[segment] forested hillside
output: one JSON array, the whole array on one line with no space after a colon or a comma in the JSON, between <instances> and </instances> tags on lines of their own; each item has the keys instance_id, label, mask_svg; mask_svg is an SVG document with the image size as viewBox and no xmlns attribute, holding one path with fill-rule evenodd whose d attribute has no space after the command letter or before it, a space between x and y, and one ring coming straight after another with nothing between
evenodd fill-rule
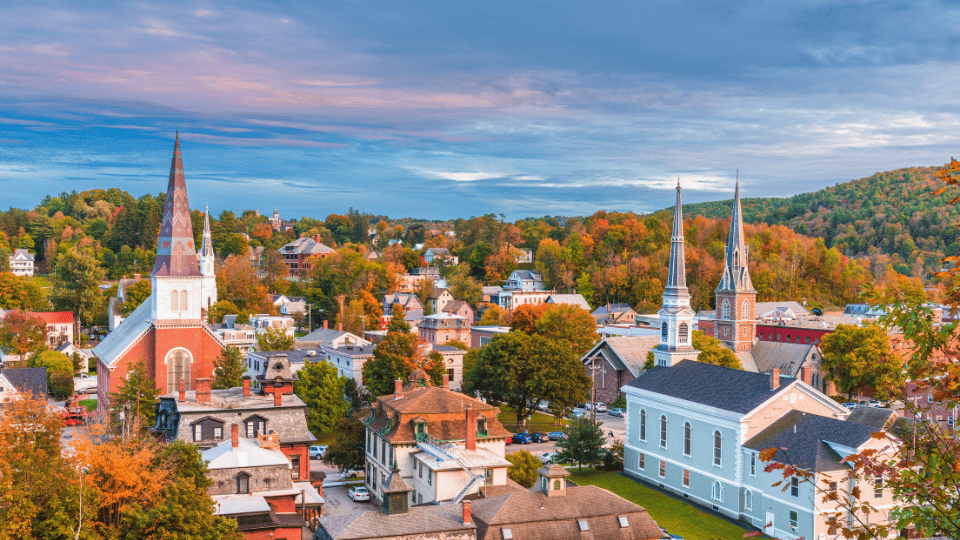
<instances>
[{"instance_id":1,"label":"forested hillside","mask_svg":"<svg viewBox=\"0 0 960 540\"><path fill-rule=\"evenodd\" d=\"M940 167L915 167L881 173L814 192L783 198L743 198L745 222L784 225L801 234L822 238L828 247L835 247L845 255L866 256L879 263L886 254L895 269L902 274L925 278L938 269L940 260L946 255L960 255L960 231L957 227L958 208L946 203L960 194L960 188L952 187L942 194L933 197L933 192L942 187L932 176ZM707 217L721 217L729 214L730 200L684 205L687 215L700 214Z\"/></svg>"}]
</instances>

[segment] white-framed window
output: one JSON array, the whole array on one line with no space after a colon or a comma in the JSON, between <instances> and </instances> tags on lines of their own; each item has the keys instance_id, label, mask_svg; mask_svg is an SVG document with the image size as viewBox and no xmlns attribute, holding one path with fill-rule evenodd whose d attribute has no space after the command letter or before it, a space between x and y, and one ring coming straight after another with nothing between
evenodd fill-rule
<instances>
[{"instance_id":1,"label":"white-framed window","mask_svg":"<svg viewBox=\"0 0 960 540\"><path fill-rule=\"evenodd\" d=\"M667 420L665 415L661 415L660 420L660 448L667 448Z\"/></svg>"},{"instance_id":2,"label":"white-framed window","mask_svg":"<svg viewBox=\"0 0 960 540\"><path fill-rule=\"evenodd\" d=\"M690 486L690 471L684 468L683 473L683 486L688 487Z\"/></svg>"},{"instance_id":3,"label":"white-framed window","mask_svg":"<svg viewBox=\"0 0 960 540\"><path fill-rule=\"evenodd\" d=\"M874 498L878 499L883 497L883 475L875 475L874 480Z\"/></svg>"},{"instance_id":4,"label":"white-framed window","mask_svg":"<svg viewBox=\"0 0 960 540\"><path fill-rule=\"evenodd\" d=\"M790 532L797 532L798 528L798 512L792 509L789 514L790 526Z\"/></svg>"},{"instance_id":5,"label":"white-framed window","mask_svg":"<svg viewBox=\"0 0 960 540\"><path fill-rule=\"evenodd\" d=\"M681 323L678 328L678 343L684 344L688 343L689 335L689 329L687 323Z\"/></svg>"},{"instance_id":6,"label":"white-framed window","mask_svg":"<svg viewBox=\"0 0 960 540\"><path fill-rule=\"evenodd\" d=\"M714 434L714 466L722 466L722 436L718 429Z\"/></svg>"},{"instance_id":7,"label":"white-framed window","mask_svg":"<svg viewBox=\"0 0 960 540\"><path fill-rule=\"evenodd\" d=\"M691 426L689 422L684 422L684 455L689 456L691 455L691 442L692 431Z\"/></svg>"},{"instance_id":8,"label":"white-framed window","mask_svg":"<svg viewBox=\"0 0 960 540\"><path fill-rule=\"evenodd\" d=\"M202 424L199 423L194 425L194 441L200 441L203 439L202 434Z\"/></svg>"},{"instance_id":9,"label":"white-framed window","mask_svg":"<svg viewBox=\"0 0 960 540\"><path fill-rule=\"evenodd\" d=\"M663 343L667 343L668 341L668 326L666 322L661 323L661 342Z\"/></svg>"},{"instance_id":10,"label":"white-framed window","mask_svg":"<svg viewBox=\"0 0 960 540\"><path fill-rule=\"evenodd\" d=\"M756 461L757 457L756 454L751 452L750 455L750 475L755 477L756 475Z\"/></svg>"},{"instance_id":11,"label":"white-framed window","mask_svg":"<svg viewBox=\"0 0 960 540\"><path fill-rule=\"evenodd\" d=\"M644 409L641 409L640 414L640 433L639 437L641 441L646 441L646 413Z\"/></svg>"},{"instance_id":12,"label":"white-framed window","mask_svg":"<svg viewBox=\"0 0 960 540\"><path fill-rule=\"evenodd\" d=\"M721 315L723 319L730 319L731 314L731 310L730 303L728 299L724 299L722 303L721 311L722 315Z\"/></svg>"},{"instance_id":13,"label":"white-framed window","mask_svg":"<svg viewBox=\"0 0 960 540\"><path fill-rule=\"evenodd\" d=\"M645 469L645 456L643 453L639 453L638 456L638 465L639 469Z\"/></svg>"},{"instance_id":14,"label":"white-framed window","mask_svg":"<svg viewBox=\"0 0 960 540\"><path fill-rule=\"evenodd\" d=\"M793 497L799 497L799 478L795 477L791 477L790 486L790 495Z\"/></svg>"},{"instance_id":15,"label":"white-framed window","mask_svg":"<svg viewBox=\"0 0 960 540\"><path fill-rule=\"evenodd\" d=\"M711 498L716 501L722 502L723 498L723 486L719 481L715 481L712 488Z\"/></svg>"},{"instance_id":16,"label":"white-framed window","mask_svg":"<svg viewBox=\"0 0 960 540\"><path fill-rule=\"evenodd\" d=\"M752 510L753 496L751 490L746 490L744 496L744 508L747 510Z\"/></svg>"}]
</instances>

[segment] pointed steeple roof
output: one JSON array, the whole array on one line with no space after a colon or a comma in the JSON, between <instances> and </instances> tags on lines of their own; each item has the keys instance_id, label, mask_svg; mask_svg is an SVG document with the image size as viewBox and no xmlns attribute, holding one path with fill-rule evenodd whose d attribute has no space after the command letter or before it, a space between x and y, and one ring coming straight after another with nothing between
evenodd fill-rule
<instances>
[{"instance_id":1,"label":"pointed steeple roof","mask_svg":"<svg viewBox=\"0 0 960 540\"><path fill-rule=\"evenodd\" d=\"M200 254L201 258L211 258L215 255L212 246L212 238L209 217L209 209L207 205L205 214L204 229L203 233L202 246Z\"/></svg>"},{"instance_id":2,"label":"pointed steeple roof","mask_svg":"<svg viewBox=\"0 0 960 540\"><path fill-rule=\"evenodd\" d=\"M687 292L685 277L685 259L681 194L680 180L678 179L676 190L676 202L673 227L669 265L668 279L666 289L670 290Z\"/></svg>"},{"instance_id":3,"label":"pointed steeple roof","mask_svg":"<svg viewBox=\"0 0 960 540\"><path fill-rule=\"evenodd\" d=\"M739 181L737 177L733 203L729 236L726 251L724 274L718 289L752 291L753 289L748 269L748 247L745 238L739 189Z\"/></svg>"},{"instance_id":4,"label":"pointed steeple roof","mask_svg":"<svg viewBox=\"0 0 960 540\"><path fill-rule=\"evenodd\" d=\"M150 276L175 276L180 277L201 276L196 255L190 211L185 184L178 134L177 134L169 179L157 249L156 262Z\"/></svg>"}]
</instances>

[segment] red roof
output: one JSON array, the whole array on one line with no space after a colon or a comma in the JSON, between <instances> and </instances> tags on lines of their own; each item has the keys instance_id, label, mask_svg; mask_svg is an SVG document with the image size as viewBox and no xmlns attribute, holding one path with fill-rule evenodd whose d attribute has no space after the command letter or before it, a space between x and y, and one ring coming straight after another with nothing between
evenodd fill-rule
<instances>
[{"instance_id":1,"label":"red roof","mask_svg":"<svg viewBox=\"0 0 960 540\"><path fill-rule=\"evenodd\" d=\"M72 324L75 322L73 313L68 311L63 312L32 312L29 314L38 318L39 318L48 324Z\"/></svg>"}]
</instances>

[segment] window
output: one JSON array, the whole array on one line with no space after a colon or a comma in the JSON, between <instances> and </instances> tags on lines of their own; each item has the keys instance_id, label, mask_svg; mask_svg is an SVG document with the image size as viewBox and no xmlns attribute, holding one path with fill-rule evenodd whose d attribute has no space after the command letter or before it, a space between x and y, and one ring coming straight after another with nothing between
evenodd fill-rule
<instances>
[{"instance_id":1,"label":"window","mask_svg":"<svg viewBox=\"0 0 960 540\"><path fill-rule=\"evenodd\" d=\"M713 500L722 502L723 494L723 485L718 481L713 483L711 496Z\"/></svg>"},{"instance_id":2,"label":"window","mask_svg":"<svg viewBox=\"0 0 960 540\"><path fill-rule=\"evenodd\" d=\"M182 290L181 292L180 290L180 311L184 311L188 310L187 291L186 290Z\"/></svg>"},{"instance_id":3,"label":"window","mask_svg":"<svg viewBox=\"0 0 960 540\"><path fill-rule=\"evenodd\" d=\"M714 436L714 466L721 466L722 458L722 436L719 431L715 431Z\"/></svg>"},{"instance_id":4,"label":"window","mask_svg":"<svg viewBox=\"0 0 960 540\"><path fill-rule=\"evenodd\" d=\"M684 455L689 456L691 455L691 426L689 422L684 423Z\"/></svg>"},{"instance_id":5,"label":"window","mask_svg":"<svg viewBox=\"0 0 960 540\"><path fill-rule=\"evenodd\" d=\"M799 481L797 477L791 477L790 486L790 493L792 497L799 497Z\"/></svg>"},{"instance_id":6,"label":"window","mask_svg":"<svg viewBox=\"0 0 960 540\"><path fill-rule=\"evenodd\" d=\"M192 358L190 352L182 348L171 350L167 355L165 361L167 368L167 393L175 393L179 391L179 381L184 380L186 390L191 390L191 368Z\"/></svg>"},{"instance_id":7,"label":"window","mask_svg":"<svg viewBox=\"0 0 960 540\"><path fill-rule=\"evenodd\" d=\"M756 454L752 453L750 455L750 475L752 476L756 476L756 460L757 458Z\"/></svg>"},{"instance_id":8,"label":"window","mask_svg":"<svg viewBox=\"0 0 960 540\"><path fill-rule=\"evenodd\" d=\"M667 343L668 341L668 326L666 322L664 322L661 326L661 342L663 343Z\"/></svg>"},{"instance_id":9,"label":"window","mask_svg":"<svg viewBox=\"0 0 960 540\"><path fill-rule=\"evenodd\" d=\"M645 410L641 409L640 414L640 433L639 437L641 441L646 441L646 414Z\"/></svg>"},{"instance_id":10,"label":"window","mask_svg":"<svg viewBox=\"0 0 960 540\"><path fill-rule=\"evenodd\" d=\"M797 532L798 528L798 515L797 511L791 510L789 515L790 523L790 528L791 532Z\"/></svg>"},{"instance_id":11,"label":"window","mask_svg":"<svg viewBox=\"0 0 960 540\"><path fill-rule=\"evenodd\" d=\"M301 456L297 455L290 456L291 466L291 475L293 479L300 479L300 457Z\"/></svg>"},{"instance_id":12,"label":"window","mask_svg":"<svg viewBox=\"0 0 960 540\"><path fill-rule=\"evenodd\" d=\"M684 468L683 473L683 486L689 487L690 485L690 471Z\"/></svg>"},{"instance_id":13,"label":"window","mask_svg":"<svg viewBox=\"0 0 960 540\"><path fill-rule=\"evenodd\" d=\"M832 500L836 500L838 496L838 482L829 482L827 490L828 494Z\"/></svg>"},{"instance_id":14,"label":"window","mask_svg":"<svg viewBox=\"0 0 960 540\"><path fill-rule=\"evenodd\" d=\"M662 415L660 418L660 448L667 448L667 421L666 417Z\"/></svg>"},{"instance_id":15,"label":"window","mask_svg":"<svg viewBox=\"0 0 960 540\"><path fill-rule=\"evenodd\" d=\"M418 422L416 425L416 435L421 437L426 434L426 424L423 422Z\"/></svg>"},{"instance_id":16,"label":"window","mask_svg":"<svg viewBox=\"0 0 960 540\"><path fill-rule=\"evenodd\" d=\"M645 456L643 453L639 453L638 458L638 465L639 469L645 469Z\"/></svg>"},{"instance_id":17,"label":"window","mask_svg":"<svg viewBox=\"0 0 960 540\"><path fill-rule=\"evenodd\" d=\"M485 470L485 484L490 486L493 482L493 470L489 468Z\"/></svg>"},{"instance_id":18,"label":"window","mask_svg":"<svg viewBox=\"0 0 960 540\"><path fill-rule=\"evenodd\" d=\"M678 328L678 342L681 344L686 344L688 341L688 327L686 323L681 323Z\"/></svg>"},{"instance_id":19,"label":"window","mask_svg":"<svg viewBox=\"0 0 960 540\"><path fill-rule=\"evenodd\" d=\"M237 489L237 494L250 494L249 485L249 476L246 472L241 472L236 475Z\"/></svg>"},{"instance_id":20,"label":"window","mask_svg":"<svg viewBox=\"0 0 960 540\"><path fill-rule=\"evenodd\" d=\"M665 461L660 460L662 461L659 461L659 476L661 477L665 477L665 465L666 465Z\"/></svg>"},{"instance_id":21,"label":"window","mask_svg":"<svg viewBox=\"0 0 960 540\"><path fill-rule=\"evenodd\" d=\"M629 527L629 524L627 516L618 516L618 521L620 528L625 528Z\"/></svg>"},{"instance_id":22,"label":"window","mask_svg":"<svg viewBox=\"0 0 960 540\"><path fill-rule=\"evenodd\" d=\"M730 304L728 299L724 299L721 310L723 320L724 319L730 319L730 310L731 312Z\"/></svg>"},{"instance_id":23,"label":"window","mask_svg":"<svg viewBox=\"0 0 960 540\"><path fill-rule=\"evenodd\" d=\"M197 423L199 424L194 425L194 441L202 441L203 437L202 436L202 424Z\"/></svg>"},{"instance_id":24,"label":"window","mask_svg":"<svg viewBox=\"0 0 960 540\"><path fill-rule=\"evenodd\" d=\"M253 439L259 434L265 434L265 419L258 416L251 416L245 420L245 430L248 438Z\"/></svg>"},{"instance_id":25,"label":"window","mask_svg":"<svg viewBox=\"0 0 960 540\"><path fill-rule=\"evenodd\" d=\"M744 300L742 304L742 310L740 316L741 319L750 319L750 308L749 301Z\"/></svg>"},{"instance_id":26,"label":"window","mask_svg":"<svg viewBox=\"0 0 960 540\"><path fill-rule=\"evenodd\" d=\"M559 480L554 480L553 486L553 490L556 491L560 490L561 488L561 481Z\"/></svg>"},{"instance_id":27,"label":"window","mask_svg":"<svg viewBox=\"0 0 960 540\"><path fill-rule=\"evenodd\" d=\"M752 491L748 490L745 491L744 500L744 506L746 510L752 510L752 501L753 497L752 495Z\"/></svg>"},{"instance_id":28,"label":"window","mask_svg":"<svg viewBox=\"0 0 960 540\"><path fill-rule=\"evenodd\" d=\"M501 531L502 536L503 540L513 540L513 538L512 529L508 528L502 528Z\"/></svg>"},{"instance_id":29,"label":"window","mask_svg":"<svg viewBox=\"0 0 960 540\"><path fill-rule=\"evenodd\" d=\"M878 499L883 497L883 475L876 475L874 478L874 497Z\"/></svg>"},{"instance_id":30,"label":"window","mask_svg":"<svg viewBox=\"0 0 960 540\"><path fill-rule=\"evenodd\" d=\"M179 309L178 304L178 300L179 296L176 290L170 292L170 311L178 311Z\"/></svg>"}]
</instances>

